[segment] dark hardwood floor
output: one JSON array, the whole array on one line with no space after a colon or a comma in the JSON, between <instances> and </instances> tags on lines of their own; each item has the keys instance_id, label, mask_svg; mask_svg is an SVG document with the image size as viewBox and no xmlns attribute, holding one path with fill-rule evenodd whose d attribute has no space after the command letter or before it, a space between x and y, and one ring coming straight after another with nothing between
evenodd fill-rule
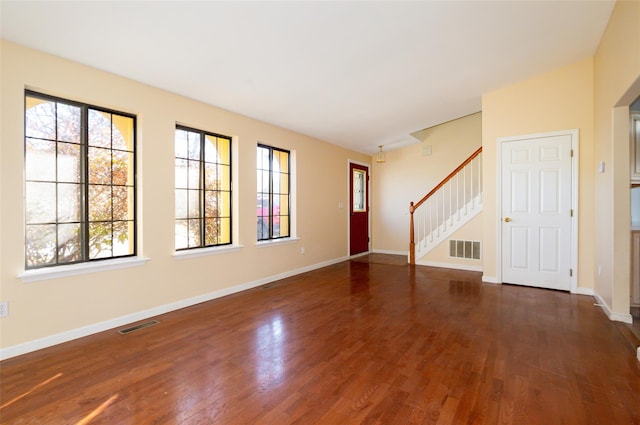
<instances>
[{"instance_id":1,"label":"dark hardwood floor","mask_svg":"<svg viewBox=\"0 0 640 425\"><path fill-rule=\"evenodd\" d=\"M640 424L640 366L633 348L613 323L609 321L591 297L533 288L481 283L480 273L407 266L392 257L371 256L349 261L157 317L159 324L123 336L112 330L1 362L0 423L10 424L500 424Z\"/></svg>"}]
</instances>

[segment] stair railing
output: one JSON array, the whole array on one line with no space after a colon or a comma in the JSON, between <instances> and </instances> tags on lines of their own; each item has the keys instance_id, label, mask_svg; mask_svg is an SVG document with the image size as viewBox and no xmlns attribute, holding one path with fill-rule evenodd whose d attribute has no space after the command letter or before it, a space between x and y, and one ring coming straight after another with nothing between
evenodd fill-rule
<instances>
[{"instance_id":1,"label":"stair railing","mask_svg":"<svg viewBox=\"0 0 640 425\"><path fill-rule=\"evenodd\" d=\"M469 203L473 204L476 198L481 196L482 190L481 177L482 179L481 160L482 147L480 147L417 203L411 202L409 207L410 217L410 234L409 263L414 266L416 249L415 236L414 214L424 203L428 210L419 224L419 241L429 237L434 238L434 234L439 236L441 231L446 231L448 220L452 223L455 215L460 219L461 214L466 214L469 207Z\"/></svg>"}]
</instances>

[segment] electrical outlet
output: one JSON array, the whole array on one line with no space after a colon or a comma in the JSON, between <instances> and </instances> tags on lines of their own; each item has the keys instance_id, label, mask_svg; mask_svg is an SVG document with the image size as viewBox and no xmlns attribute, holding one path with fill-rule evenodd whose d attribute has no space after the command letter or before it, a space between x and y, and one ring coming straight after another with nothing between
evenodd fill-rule
<instances>
[{"instance_id":1,"label":"electrical outlet","mask_svg":"<svg viewBox=\"0 0 640 425\"><path fill-rule=\"evenodd\" d=\"M9 312L9 308L8 301L1 301L0 304L0 318L8 316Z\"/></svg>"}]
</instances>

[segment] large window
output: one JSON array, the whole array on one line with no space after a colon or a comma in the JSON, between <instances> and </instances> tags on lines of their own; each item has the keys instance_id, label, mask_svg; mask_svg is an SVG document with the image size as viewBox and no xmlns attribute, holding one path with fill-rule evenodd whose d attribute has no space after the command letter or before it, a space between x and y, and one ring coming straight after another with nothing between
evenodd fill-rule
<instances>
[{"instance_id":1,"label":"large window","mask_svg":"<svg viewBox=\"0 0 640 425\"><path fill-rule=\"evenodd\" d=\"M177 125L175 133L175 244L176 250L231 244L231 138L229 137L197 130Z\"/></svg>"},{"instance_id":2,"label":"large window","mask_svg":"<svg viewBox=\"0 0 640 425\"><path fill-rule=\"evenodd\" d=\"M130 115L27 91L25 95L25 174L26 178L25 209L25 267L29 269L136 255L135 198L135 117Z\"/></svg>"},{"instance_id":3,"label":"large window","mask_svg":"<svg viewBox=\"0 0 640 425\"><path fill-rule=\"evenodd\" d=\"M264 240L276 239L290 236L290 155L289 151L258 144L257 151L257 240Z\"/></svg>"}]
</instances>

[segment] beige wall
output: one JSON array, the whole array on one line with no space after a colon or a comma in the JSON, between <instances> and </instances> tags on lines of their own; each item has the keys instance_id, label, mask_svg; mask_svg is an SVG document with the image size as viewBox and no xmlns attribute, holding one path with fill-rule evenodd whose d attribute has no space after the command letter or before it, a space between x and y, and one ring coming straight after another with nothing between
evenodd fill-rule
<instances>
[{"instance_id":1,"label":"beige wall","mask_svg":"<svg viewBox=\"0 0 640 425\"><path fill-rule=\"evenodd\" d=\"M498 277L496 234L500 218L495 194L497 181L497 138L574 129L579 129L579 229L578 288L593 289L594 223L594 167L593 152L594 148L593 133L593 60L588 59L524 81L488 93L483 96L483 152L484 200L483 205L484 257L483 268L485 279L490 281Z\"/></svg>"},{"instance_id":2,"label":"beige wall","mask_svg":"<svg viewBox=\"0 0 640 425\"><path fill-rule=\"evenodd\" d=\"M629 118L628 107L640 93L640 2L619 1L615 7L594 58L594 86L595 162L605 161L605 173L595 174L595 233L594 241L596 248L594 265L595 271L595 291L614 315L629 315L630 235L629 171Z\"/></svg>"},{"instance_id":3,"label":"beige wall","mask_svg":"<svg viewBox=\"0 0 640 425\"><path fill-rule=\"evenodd\" d=\"M432 128L424 132L424 141L386 153L386 162L379 164L374 162L372 166L372 189L371 213L372 217L372 246L374 251L385 251L407 254L409 245L409 205L411 201L417 202L481 145L481 114L477 113ZM431 146L432 154L428 156L422 156L422 149L424 145Z\"/></svg>"},{"instance_id":4,"label":"beige wall","mask_svg":"<svg viewBox=\"0 0 640 425\"><path fill-rule=\"evenodd\" d=\"M6 348L163 306L293 271L309 268L344 258L347 254L348 210L337 206L348 202L348 160L370 163L370 157L129 80L2 41L1 100L0 236L0 299L10 303L10 316L1 319L1 348ZM24 91L26 87L62 97L136 114L138 119L138 244L139 255L151 259L142 266L27 283L15 277L24 270L23 180L23 133ZM236 252L178 260L174 257L173 137L176 122L234 137L237 205L235 205L236 243L243 246ZM292 243L258 248L256 244L256 190L255 153L257 141L292 150L296 158L297 210L297 234L300 239Z\"/></svg>"}]
</instances>

